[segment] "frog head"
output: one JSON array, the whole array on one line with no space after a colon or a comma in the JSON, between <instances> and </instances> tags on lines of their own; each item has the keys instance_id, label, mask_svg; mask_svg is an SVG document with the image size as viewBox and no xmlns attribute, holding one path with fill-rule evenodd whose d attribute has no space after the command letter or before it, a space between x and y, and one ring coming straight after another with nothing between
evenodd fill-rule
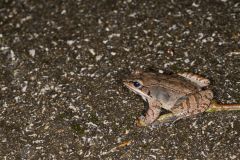
<instances>
[{"instance_id":1,"label":"frog head","mask_svg":"<svg viewBox=\"0 0 240 160\"><path fill-rule=\"evenodd\" d=\"M147 74L140 70L135 70L137 71L132 72L130 76L123 80L123 84L130 90L139 95L146 101L149 99L152 99L152 96L150 95L149 84L149 74Z\"/></svg>"}]
</instances>

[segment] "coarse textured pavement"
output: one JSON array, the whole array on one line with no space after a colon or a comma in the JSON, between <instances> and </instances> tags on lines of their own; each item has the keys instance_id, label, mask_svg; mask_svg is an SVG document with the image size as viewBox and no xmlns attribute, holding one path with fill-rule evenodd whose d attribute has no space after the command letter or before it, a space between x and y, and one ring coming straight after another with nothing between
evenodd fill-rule
<instances>
[{"instance_id":1,"label":"coarse textured pavement","mask_svg":"<svg viewBox=\"0 0 240 160\"><path fill-rule=\"evenodd\" d=\"M240 103L240 4L239 0L196 0L192 1L184 0L153 0L149 1L135 0L19 0L0 0L0 159L64 159L68 160L79 159L135 159L149 160L162 159L217 159L240 159L240 112L237 111L201 114L195 117L181 120L171 126L166 126L138 128L134 125L134 121L141 113L144 108L143 100L138 96L128 91L120 81L136 68L171 73L186 71L200 74L209 78L217 101L224 103Z\"/></svg>"}]
</instances>

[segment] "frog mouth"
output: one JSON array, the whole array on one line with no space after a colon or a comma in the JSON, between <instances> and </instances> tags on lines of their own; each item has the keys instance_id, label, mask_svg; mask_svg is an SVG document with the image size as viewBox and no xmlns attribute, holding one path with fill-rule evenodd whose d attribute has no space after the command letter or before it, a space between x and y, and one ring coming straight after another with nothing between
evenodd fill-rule
<instances>
[{"instance_id":1,"label":"frog mouth","mask_svg":"<svg viewBox=\"0 0 240 160\"><path fill-rule=\"evenodd\" d=\"M139 89L131 86L131 85L128 84L128 82L123 82L124 85L130 90L134 92L134 93L139 95L148 99L152 98L152 97L143 92Z\"/></svg>"}]
</instances>

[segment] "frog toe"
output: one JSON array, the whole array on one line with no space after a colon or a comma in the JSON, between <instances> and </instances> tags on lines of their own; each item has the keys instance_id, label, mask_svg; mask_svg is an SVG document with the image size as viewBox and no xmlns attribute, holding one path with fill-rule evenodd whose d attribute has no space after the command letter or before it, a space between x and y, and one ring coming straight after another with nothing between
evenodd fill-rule
<instances>
[{"instance_id":1,"label":"frog toe","mask_svg":"<svg viewBox=\"0 0 240 160\"><path fill-rule=\"evenodd\" d=\"M143 127L148 125L145 120L145 117L144 116L140 116L135 122L135 125L139 127Z\"/></svg>"}]
</instances>

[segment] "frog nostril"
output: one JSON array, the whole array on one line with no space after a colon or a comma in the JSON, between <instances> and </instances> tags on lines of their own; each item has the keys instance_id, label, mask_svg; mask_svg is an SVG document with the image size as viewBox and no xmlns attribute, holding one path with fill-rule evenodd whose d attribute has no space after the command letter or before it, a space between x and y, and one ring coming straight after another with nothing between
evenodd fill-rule
<instances>
[{"instance_id":1,"label":"frog nostril","mask_svg":"<svg viewBox=\"0 0 240 160\"><path fill-rule=\"evenodd\" d=\"M151 92L149 90L147 94L150 96L151 94Z\"/></svg>"}]
</instances>

